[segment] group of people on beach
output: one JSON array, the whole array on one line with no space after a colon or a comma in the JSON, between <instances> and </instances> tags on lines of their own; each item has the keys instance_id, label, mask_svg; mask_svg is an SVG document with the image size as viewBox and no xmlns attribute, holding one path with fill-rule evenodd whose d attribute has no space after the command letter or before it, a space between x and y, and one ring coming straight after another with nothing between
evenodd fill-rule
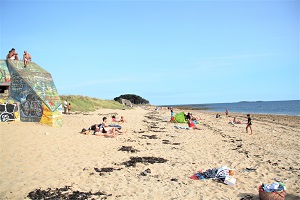
<instances>
[{"instance_id":1,"label":"group of people on beach","mask_svg":"<svg viewBox=\"0 0 300 200\"><path fill-rule=\"evenodd\" d=\"M200 128L195 124L199 124L201 119L201 117L195 116L194 117L192 113L188 113L186 116L186 118L189 128L196 130L196 129L199 130L204 130Z\"/></svg>"},{"instance_id":2,"label":"group of people on beach","mask_svg":"<svg viewBox=\"0 0 300 200\"><path fill-rule=\"evenodd\" d=\"M13 47L9 52L6 58L7 59L15 60L19 60L18 55L18 54ZM31 62L31 55L25 50L24 49L23 60L24 64L24 68L26 68L29 62Z\"/></svg>"},{"instance_id":3,"label":"group of people on beach","mask_svg":"<svg viewBox=\"0 0 300 200\"><path fill-rule=\"evenodd\" d=\"M120 119L121 120L117 120L115 116L113 114L112 116L112 122L126 122L126 121L122 115Z\"/></svg>"},{"instance_id":4,"label":"group of people on beach","mask_svg":"<svg viewBox=\"0 0 300 200\"><path fill-rule=\"evenodd\" d=\"M248 127L250 130L250 134L252 134L252 120L249 113L248 115L247 113L247 120L246 129L246 133L248 133ZM235 117L234 117L232 122L228 122L230 123L235 124L243 124L243 122L239 120ZM226 108L225 115L226 115L226 119L228 119L228 115L229 113L228 108Z\"/></svg>"},{"instance_id":5,"label":"group of people on beach","mask_svg":"<svg viewBox=\"0 0 300 200\"><path fill-rule=\"evenodd\" d=\"M62 113L67 114L71 114L71 103L68 103L68 102L67 98L64 102L64 112Z\"/></svg>"},{"instance_id":6,"label":"group of people on beach","mask_svg":"<svg viewBox=\"0 0 300 200\"><path fill-rule=\"evenodd\" d=\"M103 136L107 137L111 137L113 138L117 136L117 135L121 135L126 133L126 131L122 131L121 128L121 126L112 125L108 125L107 120L108 120L107 117L103 117L102 122L103 123L98 124L94 124L87 129L83 128L81 131L82 134L89 135ZM126 122L126 121L123 116L122 119L124 120L121 122ZM114 119L116 118L113 115Z\"/></svg>"},{"instance_id":7,"label":"group of people on beach","mask_svg":"<svg viewBox=\"0 0 300 200\"><path fill-rule=\"evenodd\" d=\"M201 117L193 116L192 113L187 113L189 114L185 115L185 118L189 127L190 128L196 130L196 129L200 130L204 130L200 128L195 124L199 124L199 120L201 120ZM250 115L251 114L247 114L247 120L246 129L246 133L248 133L248 129L250 129L250 134L252 134L252 121ZM232 123L231 121L228 123L233 124L243 124L243 122L239 120L235 117L234 116ZM167 108L171 110L171 122L174 121L175 115L175 114L172 107L171 108ZM226 119L228 119L229 115L229 111L227 107L225 113ZM216 118L220 118L222 116L217 113L216 116Z\"/></svg>"},{"instance_id":8,"label":"group of people on beach","mask_svg":"<svg viewBox=\"0 0 300 200\"><path fill-rule=\"evenodd\" d=\"M249 113L248 115L247 113L247 118L246 129L246 133L248 133L248 129L250 129L250 134L252 134L252 120ZM244 123L236 118L238 117L233 117L233 121L231 123L231 121L228 123L233 124L242 124ZM228 119L229 112L227 107L226 109L225 114L226 115L226 119ZM218 118L217 115L216 118Z\"/></svg>"}]
</instances>

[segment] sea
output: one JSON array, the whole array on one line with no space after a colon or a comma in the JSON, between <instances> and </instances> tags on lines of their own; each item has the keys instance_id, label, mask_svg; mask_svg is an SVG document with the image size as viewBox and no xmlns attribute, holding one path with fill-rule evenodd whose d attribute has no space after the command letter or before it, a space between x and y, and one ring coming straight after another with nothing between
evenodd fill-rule
<instances>
[{"instance_id":1,"label":"sea","mask_svg":"<svg viewBox=\"0 0 300 200\"><path fill-rule=\"evenodd\" d=\"M194 104L178 105L174 105L170 107L185 107L193 109L204 109L210 111L218 112L222 113L225 112L226 108L231 112L249 114L268 114L283 115L296 116L300 116L300 100L289 100L285 101L247 101L231 103L224 103L202 104Z\"/></svg>"}]
</instances>

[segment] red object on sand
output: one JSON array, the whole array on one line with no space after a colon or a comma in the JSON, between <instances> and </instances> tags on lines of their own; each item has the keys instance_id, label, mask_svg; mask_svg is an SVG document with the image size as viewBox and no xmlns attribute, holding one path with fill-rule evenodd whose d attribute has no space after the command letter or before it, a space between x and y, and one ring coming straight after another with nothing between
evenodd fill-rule
<instances>
[{"instance_id":1,"label":"red object on sand","mask_svg":"<svg viewBox=\"0 0 300 200\"><path fill-rule=\"evenodd\" d=\"M260 200L283 200L285 199L286 191L286 190L281 191L277 192L267 192L262 189L262 185L260 185L259 188L259 196Z\"/></svg>"}]
</instances>

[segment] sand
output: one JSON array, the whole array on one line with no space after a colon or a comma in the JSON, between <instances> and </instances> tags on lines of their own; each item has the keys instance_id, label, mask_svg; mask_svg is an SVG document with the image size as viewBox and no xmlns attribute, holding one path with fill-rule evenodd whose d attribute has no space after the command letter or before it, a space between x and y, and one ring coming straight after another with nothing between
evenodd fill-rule
<instances>
[{"instance_id":1,"label":"sand","mask_svg":"<svg viewBox=\"0 0 300 200\"><path fill-rule=\"evenodd\" d=\"M254 199L258 199L258 186L262 183L270 184L276 179L282 180L287 188L286 199L300 199L300 117L267 115L252 115L253 126L253 136L245 133L246 124L232 125L227 123L236 115L239 120L246 121L246 115L229 113L229 119L225 119L225 114L219 119L214 118L216 113L201 111L193 111L193 114L204 118L199 126L202 130L195 130L175 129L175 125L187 128L187 124L175 124L169 122L170 114L168 110L154 110L154 108L139 108L120 110L102 109L92 113L63 115L63 128L54 128L38 123L26 123L20 122L0 123L1 138L0 189L0 199L26 199L29 193L36 194L37 189L50 191L65 188L65 193L71 193L77 191L96 199L240 199L248 195ZM123 115L128 122L119 124L128 132L115 138L106 138L101 136L83 135L79 133L81 129L102 121L102 117L106 116L111 124L111 116L115 112L118 119ZM222 167L227 166L235 169L236 184L234 187L211 180L193 180L189 178L198 171ZM144 163L129 163L131 157L144 157ZM152 173L141 175L148 167ZM257 170L247 171L245 168L253 168ZM147 157L149 162L156 161L161 163L147 163ZM122 147L130 151L120 151ZM180 110L174 110L176 114ZM125 166L131 164L136 166Z\"/></svg>"}]
</instances>

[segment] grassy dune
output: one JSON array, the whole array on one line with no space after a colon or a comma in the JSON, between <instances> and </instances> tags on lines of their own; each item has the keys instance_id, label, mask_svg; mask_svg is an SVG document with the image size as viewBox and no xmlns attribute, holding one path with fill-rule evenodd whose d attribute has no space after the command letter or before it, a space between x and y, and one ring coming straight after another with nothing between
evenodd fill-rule
<instances>
[{"instance_id":1,"label":"grassy dune","mask_svg":"<svg viewBox=\"0 0 300 200\"><path fill-rule=\"evenodd\" d=\"M113 100L104 100L90 97L77 95L64 95L60 96L62 103L67 99L69 104L70 103L71 103L72 111L82 111L80 112L94 111L100 108L119 109L120 109L124 108L124 106L118 102L117 102ZM128 109L128 107L125 108Z\"/></svg>"}]
</instances>

